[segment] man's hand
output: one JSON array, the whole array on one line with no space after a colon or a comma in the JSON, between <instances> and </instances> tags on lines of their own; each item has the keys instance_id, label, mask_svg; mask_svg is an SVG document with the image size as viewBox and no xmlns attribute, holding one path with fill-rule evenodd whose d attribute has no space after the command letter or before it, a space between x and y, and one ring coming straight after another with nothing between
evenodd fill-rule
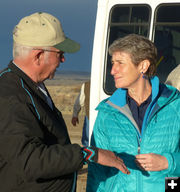
<instances>
[{"instance_id":1,"label":"man's hand","mask_svg":"<svg viewBox=\"0 0 180 192\"><path fill-rule=\"evenodd\" d=\"M76 124L79 124L79 120L78 117L72 117L71 124L72 122L73 126L76 126Z\"/></svg>"},{"instance_id":2,"label":"man's hand","mask_svg":"<svg viewBox=\"0 0 180 192\"><path fill-rule=\"evenodd\" d=\"M135 161L138 167L143 170L150 171L160 171L168 168L168 162L166 158L166 157L163 156L158 154L150 153L148 154L142 154L136 155L136 157Z\"/></svg>"},{"instance_id":3,"label":"man's hand","mask_svg":"<svg viewBox=\"0 0 180 192\"><path fill-rule=\"evenodd\" d=\"M102 165L107 166L114 167L118 169L124 173L126 174L130 174L130 172L125 165L122 159L115 155L112 151L104 150L99 148L98 151L98 158L97 163L101 164Z\"/></svg>"}]
</instances>

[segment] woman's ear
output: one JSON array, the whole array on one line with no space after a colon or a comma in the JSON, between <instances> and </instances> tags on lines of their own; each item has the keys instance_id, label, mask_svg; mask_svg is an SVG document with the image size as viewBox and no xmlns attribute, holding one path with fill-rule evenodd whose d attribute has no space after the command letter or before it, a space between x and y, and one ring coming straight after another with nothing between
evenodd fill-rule
<instances>
[{"instance_id":1,"label":"woman's ear","mask_svg":"<svg viewBox=\"0 0 180 192\"><path fill-rule=\"evenodd\" d=\"M150 61L148 60L145 60L141 61L139 65L140 69L141 74L142 73L146 73L150 65Z\"/></svg>"}]
</instances>

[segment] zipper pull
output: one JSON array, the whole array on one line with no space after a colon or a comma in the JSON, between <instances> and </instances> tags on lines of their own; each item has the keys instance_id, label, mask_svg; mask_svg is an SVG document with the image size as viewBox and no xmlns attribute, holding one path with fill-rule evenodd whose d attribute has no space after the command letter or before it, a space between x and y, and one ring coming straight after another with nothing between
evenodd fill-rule
<instances>
[{"instance_id":1,"label":"zipper pull","mask_svg":"<svg viewBox=\"0 0 180 192\"><path fill-rule=\"evenodd\" d=\"M140 146L138 146L138 154L140 154Z\"/></svg>"},{"instance_id":2,"label":"zipper pull","mask_svg":"<svg viewBox=\"0 0 180 192\"><path fill-rule=\"evenodd\" d=\"M138 147L138 154L140 154L140 149L141 137L139 138Z\"/></svg>"}]
</instances>

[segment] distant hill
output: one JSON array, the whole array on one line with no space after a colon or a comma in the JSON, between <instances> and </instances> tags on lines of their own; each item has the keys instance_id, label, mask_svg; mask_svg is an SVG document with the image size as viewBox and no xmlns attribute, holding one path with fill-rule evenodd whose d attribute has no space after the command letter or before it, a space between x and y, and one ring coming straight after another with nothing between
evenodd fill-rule
<instances>
[{"instance_id":1,"label":"distant hill","mask_svg":"<svg viewBox=\"0 0 180 192\"><path fill-rule=\"evenodd\" d=\"M54 79L50 80L46 80L45 83L47 85L61 85L78 84L82 84L84 82L88 81L90 78L90 73L86 72L66 71L56 71L56 73Z\"/></svg>"},{"instance_id":2,"label":"distant hill","mask_svg":"<svg viewBox=\"0 0 180 192\"><path fill-rule=\"evenodd\" d=\"M67 71L57 70L56 72L57 76L58 74L67 75L65 74L69 75L71 74L78 75L83 75L90 76L90 73L89 72L77 71Z\"/></svg>"}]
</instances>

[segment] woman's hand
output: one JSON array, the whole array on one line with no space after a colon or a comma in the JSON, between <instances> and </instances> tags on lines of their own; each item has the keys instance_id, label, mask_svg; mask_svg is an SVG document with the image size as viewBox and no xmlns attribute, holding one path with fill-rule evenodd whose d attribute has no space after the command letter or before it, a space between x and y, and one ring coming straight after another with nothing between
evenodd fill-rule
<instances>
[{"instance_id":1,"label":"woman's hand","mask_svg":"<svg viewBox=\"0 0 180 192\"><path fill-rule=\"evenodd\" d=\"M136 155L136 157L135 161L138 167L143 170L148 171L160 171L168 168L168 162L166 158L166 157L163 156L158 154L150 153L148 154L140 154Z\"/></svg>"}]
</instances>

